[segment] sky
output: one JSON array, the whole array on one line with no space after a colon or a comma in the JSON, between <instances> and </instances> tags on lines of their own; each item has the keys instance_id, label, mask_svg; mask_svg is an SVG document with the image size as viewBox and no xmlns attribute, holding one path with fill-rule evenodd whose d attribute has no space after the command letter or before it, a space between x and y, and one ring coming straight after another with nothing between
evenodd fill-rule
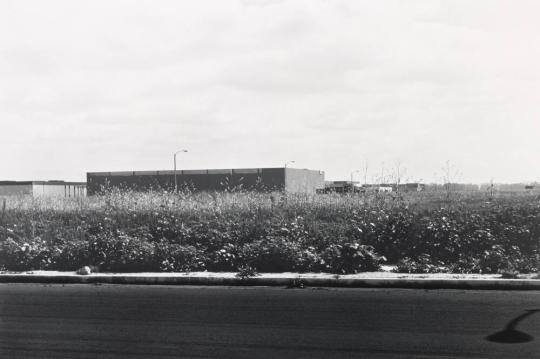
<instances>
[{"instance_id":1,"label":"sky","mask_svg":"<svg viewBox=\"0 0 540 359\"><path fill-rule=\"evenodd\" d=\"M280 167L292 160L290 167L323 170L329 180L365 178L369 181L399 173L403 181L441 182L445 176L460 182L524 182L540 180L540 1L490 1L290 0L142 1L130 0L58 1L2 0L0 4L0 180L85 180L87 171L146 170L173 169L173 152L186 148L189 152L178 154L178 169Z\"/></svg>"}]
</instances>

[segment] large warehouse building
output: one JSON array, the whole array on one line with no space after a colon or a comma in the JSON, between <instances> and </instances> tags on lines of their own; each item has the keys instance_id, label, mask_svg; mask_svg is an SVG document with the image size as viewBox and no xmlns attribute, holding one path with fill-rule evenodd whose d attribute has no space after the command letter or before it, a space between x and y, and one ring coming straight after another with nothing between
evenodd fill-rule
<instances>
[{"instance_id":1,"label":"large warehouse building","mask_svg":"<svg viewBox=\"0 0 540 359\"><path fill-rule=\"evenodd\" d=\"M259 191L284 191L294 193L314 193L318 190L324 189L324 172L305 169L285 168L252 168L248 169L217 169L195 170L177 170L175 175L175 171L170 170L158 171L103 172L87 172L88 195L101 193L105 190L113 188L127 189L139 191L156 190L175 190L175 176L178 189L188 189L196 191L254 190Z\"/></svg>"},{"instance_id":2,"label":"large warehouse building","mask_svg":"<svg viewBox=\"0 0 540 359\"><path fill-rule=\"evenodd\" d=\"M49 181L0 181L0 196L7 196L30 195L36 197L46 196L69 197L79 197L86 196L86 183L82 182Z\"/></svg>"}]
</instances>

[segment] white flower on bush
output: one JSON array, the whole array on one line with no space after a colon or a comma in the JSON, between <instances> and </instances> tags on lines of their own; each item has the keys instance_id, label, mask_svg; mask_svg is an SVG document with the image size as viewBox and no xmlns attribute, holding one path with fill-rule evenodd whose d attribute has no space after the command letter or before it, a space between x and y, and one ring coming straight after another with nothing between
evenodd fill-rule
<instances>
[{"instance_id":1,"label":"white flower on bush","mask_svg":"<svg viewBox=\"0 0 540 359\"><path fill-rule=\"evenodd\" d=\"M24 252L29 251L31 247L28 243L24 243L21 247L21 250Z\"/></svg>"}]
</instances>

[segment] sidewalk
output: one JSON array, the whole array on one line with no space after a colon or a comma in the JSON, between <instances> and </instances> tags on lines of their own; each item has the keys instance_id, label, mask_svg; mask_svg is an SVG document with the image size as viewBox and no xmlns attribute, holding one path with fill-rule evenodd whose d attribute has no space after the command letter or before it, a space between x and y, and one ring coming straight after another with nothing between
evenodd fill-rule
<instances>
[{"instance_id":1,"label":"sidewalk","mask_svg":"<svg viewBox=\"0 0 540 359\"><path fill-rule=\"evenodd\" d=\"M74 283L89 284L93 283L114 284L169 285L204 285L249 286L324 287L402 288L425 289L475 289L498 290L540 290L540 278L538 274L520 275L518 279L502 279L500 274L483 275L479 274L411 274L395 273L387 271L362 273L347 275L339 275L315 273L263 273L254 277L244 278L237 277L235 273L198 272L184 273L93 273L86 275L80 275L73 272L41 271L29 271L27 272L0 272L0 283L54 283L63 284Z\"/></svg>"}]
</instances>

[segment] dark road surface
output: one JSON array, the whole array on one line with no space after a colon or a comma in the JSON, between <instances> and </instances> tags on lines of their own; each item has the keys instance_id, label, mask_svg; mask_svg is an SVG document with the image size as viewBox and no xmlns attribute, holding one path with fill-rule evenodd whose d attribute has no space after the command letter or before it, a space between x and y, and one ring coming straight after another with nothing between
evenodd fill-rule
<instances>
[{"instance_id":1,"label":"dark road surface","mask_svg":"<svg viewBox=\"0 0 540 359\"><path fill-rule=\"evenodd\" d=\"M221 287L81 285L0 284L0 358L146 358L150 357L237 358L529 358L540 358L540 311L540 292L372 289L294 289L254 287Z\"/></svg>"}]
</instances>

